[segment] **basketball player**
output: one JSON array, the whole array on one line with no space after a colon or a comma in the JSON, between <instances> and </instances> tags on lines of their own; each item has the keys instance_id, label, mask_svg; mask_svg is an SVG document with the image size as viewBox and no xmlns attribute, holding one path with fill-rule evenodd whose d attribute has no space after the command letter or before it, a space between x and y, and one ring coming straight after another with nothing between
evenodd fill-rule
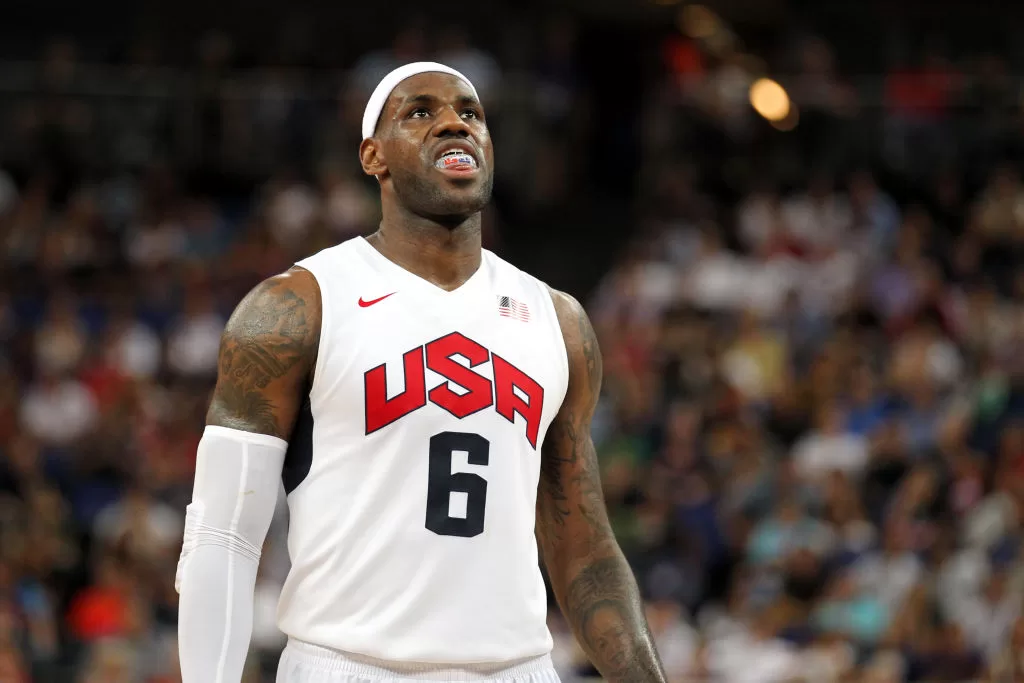
<instances>
[{"instance_id":1,"label":"basketball player","mask_svg":"<svg viewBox=\"0 0 1024 683\"><path fill-rule=\"evenodd\" d=\"M602 364L592 327L580 305L481 248L481 212L490 198L494 163L491 139L475 89L463 75L441 64L414 62L385 76L366 105L359 155L363 170L379 180L383 212L378 232L326 249L259 285L238 305L223 334L217 382L201 443L178 575L180 653L184 683L239 683L249 643L257 563L283 478L290 512L289 551L292 563L279 603L279 626L289 639L278 669L278 683L330 683L370 679L558 681L551 662L545 591L538 561L538 546L559 603L594 666L610 681L664 681L633 576L609 527L589 428L602 379Z\"/></svg>"}]
</instances>

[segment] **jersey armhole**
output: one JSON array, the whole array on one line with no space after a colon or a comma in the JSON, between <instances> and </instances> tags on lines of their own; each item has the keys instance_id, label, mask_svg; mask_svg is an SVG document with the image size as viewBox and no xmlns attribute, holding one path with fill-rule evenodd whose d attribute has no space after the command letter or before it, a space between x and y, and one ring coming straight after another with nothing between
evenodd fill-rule
<instances>
[{"instance_id":1,"label":"jersey armhole","mask_svg":"<svg viewBox=\"0 0 1024 683\"><path fill-rule=\"evenodd\" d=\"M544 282L538 279L533 278L537 285L542 292L543 299L546 303L548 313L551 317L552 323L554 327L554 331L559 343L561 364L565 386L567 391L570 373L570 362L569 353L559 317L557 308L554 300L555 290Z\"/></svg>"},{"instance_id":2,"label":"jersey armhole","mask_svg":"<svg viewBox=\"0 0 1024 683\"><path fill-rule=\"evenodd\" d=\"M320 327L316 361L314 365L312 379L308 384L309 394L306 398L311 401L323 373L323 365L325 361L328 334L331 329L332 313L329 297L327 284L320 279L314 271L300 262L294 265L307 271L315 280L320 293L321 313Z\"/></svg>"},{"instance_id":3,"label":"jersey armhole","mask_svg":"<svg viewBox=\"0 0 1024 683\"><path fill-rule=\"evenodd\" d=\"M285 455L281 479L287 498L306 480L313 465L313 440L314 432L313 399L318 383L322 383L323 368L326 361L327 338L331 327L331 308L326 283L316 275L315 271L301 262L294 265L302 268L314 278L320 293L321 312L320 331L315 362L312 377L304 383L304 393Z\"/></svg>"}]
</instances>

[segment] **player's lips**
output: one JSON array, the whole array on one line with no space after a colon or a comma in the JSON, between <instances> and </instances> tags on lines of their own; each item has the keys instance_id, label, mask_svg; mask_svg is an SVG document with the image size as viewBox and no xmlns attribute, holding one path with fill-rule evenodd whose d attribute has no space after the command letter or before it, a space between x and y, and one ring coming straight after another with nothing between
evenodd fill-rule
<instances>
[{"instance_id":1,"label":"player's lips","mask_svg":"<svg viewBox=\"0 0 1024 683\"><path fill-rule=\"evenodd\" d=\"M475 149L469 142L447 142L440 147L435 158L435 168L444 171L460 174L475 172L479 167Z\"/></svg>"}]
</instances>

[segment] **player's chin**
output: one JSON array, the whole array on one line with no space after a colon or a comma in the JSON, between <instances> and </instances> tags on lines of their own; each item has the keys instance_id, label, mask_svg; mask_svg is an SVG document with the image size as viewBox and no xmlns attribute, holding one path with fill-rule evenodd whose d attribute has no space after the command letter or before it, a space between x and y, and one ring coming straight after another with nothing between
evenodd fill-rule
<instances>
[{"instance_id":1,"label":"player's chin","mask_svg":"<svg viewBox=\"0 0 1024 683\"><path fill-rule=\"evenodd\" d=\"M479 192L472 193L447 193L444 199L442 207L439 207L439 214L450 217L468 217L483 210L489 201L489 193Z\"/></svg>"},{"instance_id":2,"label":"player's chin","mask_svg":"<svg viewBox=\"0 0 1024 683\"><path fill-rule=\"evenodd\" d=\"M448 205L457 206L479 210L490 200L492 184L490 178L486 173L479 171L472 174L452 174L442 179L440 183L440 190ZM443 175L446 172L440 171Z\"/></svg>"}]
</instances>

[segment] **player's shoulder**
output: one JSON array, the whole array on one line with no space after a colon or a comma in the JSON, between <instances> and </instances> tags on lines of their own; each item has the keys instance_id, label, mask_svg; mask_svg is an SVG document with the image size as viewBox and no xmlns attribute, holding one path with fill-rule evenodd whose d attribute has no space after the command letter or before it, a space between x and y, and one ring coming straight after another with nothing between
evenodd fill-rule
<instances>
[{"instance_id":1,"label":"player's shoulder","mask_svg":"<svg viewBox=\"0 0 1024 683\"><path fill-rule=\"evenodd\" d=\"M556 313L567 357L570 386L582 391L592 410L600 389L602 370L602 364L595 331L582 304L572 294L549 287L548 290Z\"/></svg>"},{"instance_id":2,"label":"player's shoulder","mask_svg":"<svg viewBox=\"0 0 1024 683\"><path fill-rule=\"evenodd\" d=\"M292 333L310 337L319 335L319 326L322 307L320 289L315 277L306 268L296 265L287 270L267 278L251 289L236 307L226 327L227 334L233 331L249 334L270 330L280 331L281 326L286 322L292 326Z\"/></svg>"},{"instance_id":3,"label":"player's shoulder","mask_svg":"<svg viewBox=\"0 0 1024 683\"><path fill-rule=\"evenodd\" d=\"M567 322L578 325L581 319L586 319L586 313L582 304L574 297L566 292L554 288L548 285L545 285L560 321Z\"/></svg>"},{"instance_id":4,"label":"player's shoulder","mask_svg":"<svg viewBox=\"0 0 1024 683\"><path fill-rule=\"evenodd\" d=\"M271 382L289 377L312 377L318 355L321 332L322 307L318 285L310 272L298 267L293 267L286 271L267 278L251 289L236 306L221 334L219 357L219 377L226 377L230 373L247 373L246 368L259 370L263 375L257 387L262 390ZM254 392L243 392L232 396L233 400L249 401L254 411L258 406L269 405ZM264 424L268 434L280 435L286 433L272 419ZM236 387L237 383L226 382L223 387Z\"/></svg>"},{"instance_id":5,"label":"player's shoulder","mask_svg":"<svg viewBox=\"0 0 1024 683\"><path fill-rule=\"evenodd\" d=\"M320 291L316 277L307 269L297 263L285 271L272 276L263 281L257 288L265 291L268 296L286 299L298 298L304 300L307 305L320 306Z\"/></svg>"}]
</instances>

